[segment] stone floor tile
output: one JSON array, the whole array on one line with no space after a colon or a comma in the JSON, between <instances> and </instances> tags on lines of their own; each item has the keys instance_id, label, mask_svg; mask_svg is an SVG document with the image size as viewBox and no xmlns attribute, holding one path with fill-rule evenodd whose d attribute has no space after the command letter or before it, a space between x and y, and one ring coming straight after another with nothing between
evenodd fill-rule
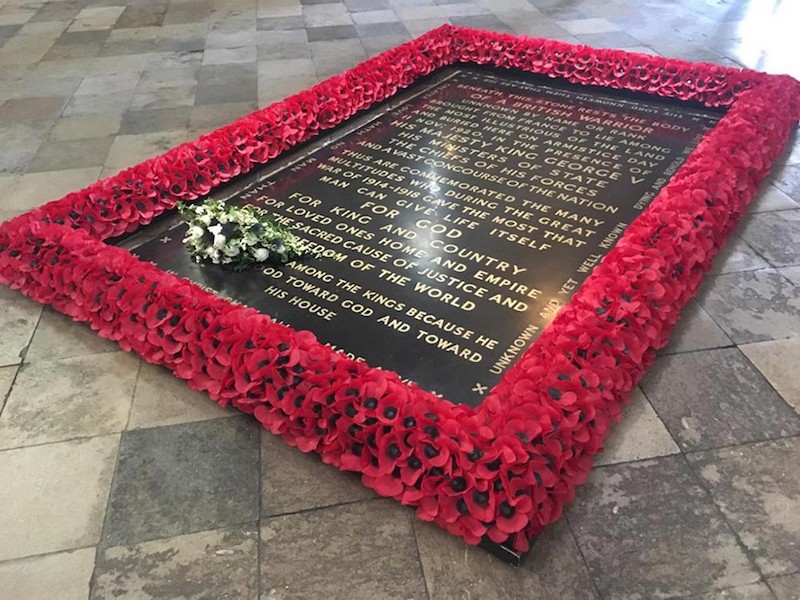
<instances>
[{"instance_id":1,"label":"stone floor tile","mask_svg":"<svg viewBox=\"0 0 800 600\"><path fill-rule=\"evenodd\" d=\"M0 525L0 561L96 545L100 537L109 489L116 459L119 436L113 435L0 452Z\"/></svg>"},{"instance_id":2,"label":"stone floor tile","mask_svg":"<svg viewBox=\"0 0 800 600\"><path fill-rule=\"evenodd\" d=\"M16 364L20 363L22 359L22 354L27 347L34 331L42 310L42 306L29 299L24 297L18 292L4 286L0 286L0 328L3 332L3 342L0 346L0 366Z\"/></svg>"},{"instance_id":3,"label":"stone floor tile","mask_svg":"<svg viewBox=\"0 0 800 600\"><path fill-rule=\"evenodd\" d=\"M269 31L276 30L280 31L304 29L304 21L302 17L298 16L290 16L288 17L266 18L257 20L257 29L263 31Z\"/></svg>"},{"instance_id":4,"label":"stone floor tile","mask_svg":"<svg viewBox=\"0 0 800 600\"><path fill-rule=\"evenodd\" d=\"M333 26L311 27L307 29L308 37L308 42L325 41L356 38L358 35L354 25L335 25Z\"/></svg>"},{"instance_id":5,"label":"stone floor tile","mask_svg":"<svg viewBox=\"0 0 800 600\"><path fill-rule=\"evenodd\" d=\"M375 56L398 45L408 41L411 37L406 33L401 34L394 34L366 37L362 38L362 43L368 56Z\"/></svg>"},{"instance_id":6,"label":"stone floor tile","mask_svg":"<svg viewBox=\"0 0 800 600\"><path fill-rule=\"evenodd\" d=\"M455 2L441 5L441 9L444 14L449 17L458 17L479 15L486 14L490 14L491 10L487 7L479 4L460 2Z\"/></svg>"},{"instance_id":7,"label":"stone floor tile","mask_svg":"<svg viewBox=\"0 0 800 600\"><path fill-rule=\"evenodd\" d=\"M120 351L119 345L114 342L102 338L85 323L75 322L69 317L61 314L49 308L45 308L30 344L26 357L26 362L35 363L40 361L61 359Z\"/></svg>"},{"instance_id":8,"label":"stone floor tile","mask_svg":"<svg viewBox=\"0 0 800 600\"><path fill-rule=\"evenodd\" d=\"M738 344L800 336L800 288L794 286L777 271L770 269L752 271L707 277L701 297L701 304L706 311L734 342Z\"/></svg>"},{"instance_id":9,"label":"stone floor tile","mask_svg":"<svg viewBox=\"0 0 800 600\"><path fill-rule=\"evenodd\" d=\"M165 108L152 108L140 110L130 110L123 114L119 134L124 135L132 135L188 128L191 112L190 105Z\"/></svg>"},{"instance_id":10,"label":"stone floor tile","mask_svg":"<svg viewBox=\"0 0 800 600\"><path fill-rule=\"evenodd\" d=\"M384 10L391 9L393 4L388 0L344 0L345 5L350 12L356 14L362 12L366 12L378 10Z\"/></svg>"},{"instance_id":11,"label":"stone floor tile","mask_svg":"<svg viewBox=\"0 0 800 600\"><path fill-rule=\"evenodd\" d=\"M190 118L190 128L194 130L206 131L210 131L226 125L241 117L250 113L259 107L259 102L248 102L240 103L232 102L230 103L210 104L206 105L196 106L192 108Z\"/></svg>"},{"instance_id":12,"label":"stone floor tile","mask_svg":"<svg viewBox=\"0 0 800 600\"><path fill-rule=\"evenodd\" d=\"M122 169L139 163L149 158L160 155L175 146L189 139L186 130L175 130L133 135L120 135L116 136L106 159L105 167L118 171Z\"/></svg>"},{"instance_id":13,"label":"stone floor tile","mask_svg":"<svg viewBox=\"0 0 800 600\"><path fill-rule=\"evenodd\" d=\"M686 600L775 600L775 597L768 586L762 582L748 585L737 587L710 593L687 597Z\"/></svg>"},{"instance_id":14,"label":"stone floor tile","mask_svg":"<svg viewBox=\"0 0 800 600\"><path fill-rule=\"evenodd\" d=\"M89 583L94 568L95 548L85 548L67 552L37 556L0 563L0 597L18 600L40 600L57 596L59 600L87 600L89 592Z\"/></svg>"},{"instance_id":15,"label":"stone floor tile","mask_svg":"<svg viewBox=\"0 0 800 600\"><path fill-rule=\"evenodd\" d=\"M794 575L779 577L768 579L768 584L773 591L777 600L800 600L800 573Z\"/></svg>"},{"instance_id":16,"label":"stone floor tile","mask_svg":"<svg viewBox=\"0 0 800 600\"><path fill-rule=\"evenodd\" d=\"M30 128L29 123L20 123L13 126L3 132L3 151L0 155L0 174L9 173L19 173L23 171L34 157L42 145L42 134L37 129L47 129L47 125L42 128L42 124L50 125L50 121L43 121ZM31 133L31 137L24 137L25 130Z\"/></svg>"},{"instance_id":17,"label":"stone floor tile","mask_svg":"<svg viewBox=\"0 0 800 600\"><path fill-rule=\"evenodd\" d=\"M261 437L262 491L261 514L266 517L347 503L376 497L375 493L361 484L359 475L349 472L344 472L323 463L316 454L305 454L287 444L277 436L264 432Z\"/></svg>"},{"instance_id":18,"label":"stone floor tile","mask_svg":"<svg viewBox=\"0 0 800 600\"><path fill-rule=\"evenodd\" d=\"M353 600L369 600L377 598L425 599L425 589L411 523L412 511L389 500L377 500L262 520L261 585L263 597L278 600L336 597L344 590L342 577L346 578L347 598Z\"/></svg>"},{"instance_id":19,"label":"stone floor tile","mask_svg":"<svg viewBox=\"0 0 800 600\"><path fill-rule=\"evenodd\" d=\"M443 14L431 18L419 19L415 19L409 16L405 19L403 19L403 23L411 36L416 37L430 30L450 22L448 17Z\"/></svg>"},{"instance_id":20,"label":"stone floor tile","mask_svg":"<svg viewBox=\"0 0 800 600\"><path fill-rule=\"evenodd\" d=\"M140 93L148 91L154 91L163 88L171 88L197 85L197 73L200 65L191 63L178 65L171 67L149 67L145 68L138 83L136 91Z\"/></svg>"},{"instance_id":21,"label":"stone floor tile","mask_svg":"<svg viewBox=\"0 0 800 600\"><path fill-rule=\"evenodd\" d=\"M182 107L191 107L195 104L197 86L194 82L186 85L178 85L171 87L159 87L154 89L142 90L137 90L134 94L130 107L131 111L163 109Z\"/></svg>"},{"instance_id":22,"label":"stone floor tile","mask_svg":"<svg viewBox=\"0 0 800 600\"><path fill-rule=\"evenodd\" d=\"M125 28L152 27L161 25L167 6L161 3L153 3L149 2L146 4L130 4L126 6L114 25L115 29Z\"/></svg>"},{"instance_id":23,"label":"stone floor tile","mask_svg":"<svg viewBox=\"0 0 800 600\"><path fill-rule=\"evenodd\" d=\"M310 57L311 52L307 40L297 40L297 41L286 43L276 43L270 42L260 43L257 49L259 62L264 61L283 59L302 58Z\"/></svg>"},{"instance_id":24,"label":"stone floor tile","mask_svg":"<svg viewBox=\"0 0 800 600\"><path fill-rule=\"evenodd\" d=\"M765 577L800 572L800 482L795 476L800 460L800 437L713 451L688 454L687 459L709 490L714 500L751 554Z\"/></svg>"},{"instance_id":25,"label":"stone floor tile","mask_svg":"<svg viewBox=\"0 0 800 600\"><path fill-rule=\"evenodd\" d=\"M534 541L532 549L519 570L510 568L484 550L469 546L462 540L429 523L415 520L414 525L429 598L439 600L472 598L484 600L504 600L537 598L559 600L587 600L596 598L586 567L567 523L563 520L551 525Z\"/></svg>"},{"instance_id":26,"label":"stone floor tile","mask_svg":"<svg viewBox=\"0 0 800 600\"><path fill-rule=\"evenodd\" d=\"M767 379L776 390L796 411L800 412L800 373L797 369L797 365L800 365L800 339L794 338L785 340L770 341L744 345L739 348Z\"/></svg>"},{"instance_id":27,"label":"stone floor tile","mask_svg":"<svg viewBox=\"0 0 800 600\"><path fill-rule=\"evenodd\" d=\"M595 457L594 465L601 465L627 462L674 454L681 452L675 442L641 390L637 387L632 394L629 402L623 409L623 416L621 422L617 423L605 443L605 450Z\"/></svg>"},{"instance_id":28,"label":"stone floor tile","mask_svg":"<svg viewBox=\"0 0 800 600\"><path fill-rule=\"evenodd\" d=\"M60 170L86 168L103 165L113 141L111 136L96 138L89 138L57 142L51 142L42 146L37 154L28 166L28 172L54 171Z\"/></svg>"},{"instance_id":29,"label":"stone floor tile","mask_svg":"<svg viewBox=\"0 0 800 600\"><path fill-rule=\"evenodd\" d=\"M585 44L593 47L604 48L614 48L627 49L642 46L642 42L628 33L621 31L614 32L581 34L577 36L580 41Z\"/></svg>"},{"instance_id":30,"label":"stone floor tile","mask_svg":"<svg viewBox=\"0 0 800 600\"><path fill-rule=\"evenodd\" d=\"M757 196L749 207L749 212L755 213L768 212L779 210L798 209L798 203L793 200L785 193L773 185L765 184Z\"/></svg>"},{"instance_id":31,"label":"stone floor tile","mask_svg":"<svg viewBox=\"0 0 800 600\"><path fill-rule=\"evenodd\" d=\"M303 19L307 28L348 25L352 25L353 21L347 9L343 4L337 3L323 3L303 6Z\"/></svg>"},{"instance_id":32,"label":"stone floor tile","mask_svg":"<svg viewBox=\"0 0 800 600\"><path fill-rule=\"evenodd\" d=\"M78 96L73 96L63 111L62 115L67 116L89 116L99 114L105 114L118 115L124 112L130 104L133 95L133 91L128 91L117 94L101 94Z\"/></svg>"},{"instance_id":33,"label":"stone floor tile","mask_svg":"<svg viewBox=\"0 0 800 600\"><path fill-rule=\"evenodd\" d=\"M0 16L0 25L8 25L23 24L29 21L34 16L36 11L20 9L14 9L1 15Z\"/></svg>"},{"instance_id":34,"label":"stone floor tile","mask_svg":"<svg viewBox=\"0 0 800 600\"><path fill-rule=\"evenodd\" d=\"M255 45L232 48L206 49L203 56L203 65L219 65L245 63L251 63L257 59L257 50Z\"/></svg>"},{"instance_id":35,"label":"stone floor tile","mask_svg":"<svg viewBox=\"0 0 800 600\"><path fill-rule=\"evenodd\" d=\"M733 345L729 338L700 305L697 301L692 301L683 309L681 317L671 333L669 342L660 352L660 354L669 354L729 346Z\"/></svg>"},{"instance_id":36,"label":"stone floor tile","mask_svg":"<svg viewBox=\"0 0 800 600\"><path fill-rule=\"evenodd\" d=\"M94 75L90 75L84 78L75 92L75 96L106 94L110 89L116 92L123 91L130 91L135 89L141 74L137 71L127 71L110 75L98 74Z\"/></svg>"},{"instance_id":37,"label":"stone floor tile","mask_svg":"<svg viewBox=\"0 0 800 600\"><path fill-rule=\"evenodd\" d=\"M385 22L361 24L356 25L356 29L363 42L368 38L372 37L389 36L401 37L408 40L408 33L404 25L398 21L393 22Z\"/></svg>"},{"instance_id":38,"label":"stone floor tile","mask_svg":"<svg viewBox=\"0 0 800 600\"><path fill-rule=\"evenodd\" d=\"M775 267L791 266L800 264L800 245L786 241L800 239L800 210L785 210L781 211L751 215L741 235L757 252L769 261Z\"/></svg>"},{"instance_id":39,"label":"stone floor tile","mask_svg":"<svg viewBox=\"0 0 800 600\"><path fill-rule=\"evenodd\" d=\"M771 183L795 201L800 203L800 163L793 165L787 165L778 169L771 174Z\"/></svg>"},{"instance_id":40,"label":"stone floor tile","mask_svg":"<svg viewBox=\"0 0 800 600\"><path fill-rule=\"evenodd\" d=\"M461 16L450 16L450 21L455 25L465 27L510 33L513 33L510 27L495 15L491 14L487 15Z\"/></svg>"},{"instance_id":41,"label":"stone floor tile","mask_svg":"<svg viewBox=\"0 0 800 600\"><path fill-rule=\"evenodd\" d=\"M121 352L23 364L20 369L0 419L0 448L13 448L107 434L122 431L126 426L139 365L137 357Z\"/></svg>"},{"instance_id":42,"label":"stone floor tile","mask_svg":"<svg viewBox=\"0 0 800 600\"><path fill-rule=\"evenodd\" d=\"M97 42L79 43L72 43L62 44L56 41L46 52L40 60L47 61L80 60L87 60L97 56L102 48L102 43Z\"/></svg>"},{"instance_id":43,"label":"stone floor tile","mask_svg":"<svg viewBox=\"0 0 800 600\"><path fill-rule=\"evenodd\" d=\"M18 98L27 98L35 96L50 97L62 97L66 100L75 92L83 77L79 74L54 75L39 77L31 77L19 83L21 87L14 96ZM56 116L61 112L59 111L53 116Z\"/></svg>"},{"instance_id":44,"label":"stone floor tile","mask_svg":"<svg viewBox=\"0 0 800 600\"><path fill-rule=\"evenodd\" d=\"M255 522L258 517L259 442L260 425L251 417L243 416L131 431L123 433L118 467L114 477L103 539L106 546L130 545L159 538Z\"/></svg>"},{"instance_id":45,"label":"stone floor tile","mask_svg":"<svg viewBox=\"0 0 800 600\"><path fill-rule=\"evenodd\" d=\"M446 18L447 16L439 6L402 6L395 4L395 12L402 21L413 20L422 20Z\"/></svg>"},{"instance_id":46,"label":"stone floor tile","mask_svg":"<svg viewBox=\"0 0 800 600\"><path fill-rule=\"evenodd\" d=\"M732 235L725 245L715 257L709 274L722 274L756 270L770 267L770 264L744 240L740 237L736 235Z\"/></svg>"},{"instance_id":47,"label":"stone floor tile","mask_svg":"<svg viewBox=\"0 0 800 600\"><path fill-rule=\"evenodd\" d=\"M684 450L696 450L769 439L800 433L800 416L775 392L764 378L735 347L664 356L657 359L641 383L643 391L675 440Z\"/></svg>"},{"instance_id":48,"label":"stone floor tile","mask_svg":"<svg viewBox=\"0 0 800 600\"><path fill-rule=\"evenodd\" d=\"M573 35L594 34L617 31L619 27L603 18L587 18L585 19L558 20L557 24Z\"/></svg>"},{"instance_id":49,"label":"stone floor tile","mask_svg":"<svg viewBox=\"0 0 800 600\"><path fill-rule=\"evenodd\" d=\"M233 408L223 409L205 393L192 390L184 381L176 377L165 368L143 363L137 379L128 425L128 429L139 429L214 419L241 414Z\"/></svg>"},{"instance_id":50,"label":"stone floor tile","mask_svg":"<svg viewBox=\"0 0 800 600\"><path fill-rule=\"evenodd\" d=\"M0 412L1 414L17 372L18 367L14 366L10 366L6 367L0 367Z\"/></svg>"},{"instance_id":51,"label":"stone floor tile","mask_svg":"<svg viewBox=\"0 0 800 600\"><path fill-rule=\"evenodd\" d=\"M15 122L25 120L30 120L53 119L59 115L66 102L65 97L25 97L27 98L9 99L0 106L0 123L7 121Z\"/></svg>"},{"instance_id":52,"label":"stone floor tile","mask_svg":"<svg viewBox=\"0 0 800 600\"><path fill-rule=\"evenodd\" d=\"M152 62L158 55L154 54L136 54L134 55L106 56L96 57L88 61L88 65L87 74L128 72L137 71L142 71L146 65Z\"/></svg>"},{"instance_id":53,"label":"stone floor tile","mask_svg":"<svg viewBox=\"0 0 800 600\"><path fill-rule=\"evenodd\" d=\"M683 596L755 583L759 578L726 522L719 515L707 493L695 480L683 457L675 456L599 468L593 471L587 483L579 489L575 502L567 508L567 516L600 595L605 598L661 598Z\"/></svg>"},{"instance_id":54,"label":"stone floor tile","mask_svg":"<svg viewBox=\"0 0 800 600\"><path fill-rule=\"evenodd\" d=\"M257 600L258 591L258 533L256 529L233 528L207 531L141 543L132 546L107 548L99 553L91 595L91 600L114 600L118 598L145 598L218 599Z\"/></svg>"},{"instance_id":55,"label":"stone floor tile","mask_svg":"<svg viewBox=\"0 0 800 600\"><path fill-rule=\"evenodd\" d=\"M356 12L351 14L353 20L356 25L361 25L379 23L386 23L397 22L398 18L394 11L390 9L383 9L379 10L372 10L360 12Z\"/></svg>"},{"instance_id":56,"label":"stone floor tile","mask_svg":"<svg viewBox=\"0 0 800 600\"><path fill-rule=\"evenodd\" d=\"M72 141L70 140L104 137L116 134L119 129L121 117L117 115L99 115L65 117L59 118L50 133L50 139L54 141Z\"/></svg>"},{"instance_id":57,"label":"stone floor tile","mask_svg":"<svg viewBox=\"0 0 800 600\"><path fill-rule=\"evenodd\" d=\"M3 201L3 208L17 212L25 212L49 201L56 200L71 192L83 189L97 180L100 174L100 167L89 167L85 168L29 173L19 176L12 189L6 190L8 194Z\"/></svg>"},{"instance_id":58,"label":"stone floor tile","mask_svg":"<svg viewBox=\"0 0 800 600\"><path fill-rule=\"evenodd\" d=\"M277 60L261 62L258 67L258 75L259 81L266 79L277 80L274 84L279 84L287 78L294 78L312 76L314 73L314 62L309 58L298 58L294 59Z\"/></svg>"},{"instance_id":59,"label":"stone floor tile","mask_svg":"<svg viewBox=\"0 0 800 600\"><path fill-rule=\"evenodd\" d=\"M234 85L207 85L198 87L195 96L195 105L216 104L227 102L251 102L257 100L258 95L256 86L254 80L240 86Z\"/></svg>"},{"instance_id":60,"label":"stone floor tile","mask_svg":"<svg viewBox=\"0 0 800 600\"><path fill-rule=\"evenodd\" d=\"M124 10L124 6L98 6L96 7L86 7L79 12L72 24L67 31L74 32L101 30L107 29L113 26Z\"/></svg>"}]
</instances>

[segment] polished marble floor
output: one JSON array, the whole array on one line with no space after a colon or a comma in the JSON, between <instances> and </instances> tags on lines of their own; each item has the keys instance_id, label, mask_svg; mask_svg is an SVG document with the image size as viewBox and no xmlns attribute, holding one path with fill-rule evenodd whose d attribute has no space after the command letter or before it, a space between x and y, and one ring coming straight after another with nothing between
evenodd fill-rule
<instances>
[{"instance_id":1,"label":"polished marble floor","mask_svg":"<svg viewBox=\"0 0 800 600\"><path fill-rule=\"evenodd\" d=\"M142 598L599 599L667 598L781 600L800 599L800 165L800 144L787 151L682 321L674 339L642 383L599 464L564 518L541 536L523 568L517 571L412 517L410 512L363 489L356 480L278 442L248 419L220 409L164 373L54 313L0 288L0 599ZM0 220L55 198L302 88L444 22L800 75L799 4L796 0L143 0L0 0Z\"/></svg>"}]
</instances>

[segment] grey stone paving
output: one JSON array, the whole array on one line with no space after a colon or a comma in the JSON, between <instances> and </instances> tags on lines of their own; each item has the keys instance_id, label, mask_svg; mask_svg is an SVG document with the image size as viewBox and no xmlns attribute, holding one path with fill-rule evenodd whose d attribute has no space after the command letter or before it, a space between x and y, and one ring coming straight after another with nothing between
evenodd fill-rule
<instances>
[{"instance_id":1,"label":"grey stone paving","mask_svg":"<svg viewBox=\"0 0 800 600\"><path fill-rule=\"evenodd\" d=\"M109 598L633 599L666 598L784 600L800 598L800 416L800 144L793 142L683 319L671 344L662 351L567 516L542 534L523 568L515 571L362 488L356 479L287 447L233 411L219 409L160 369L146 365L65 318L0 288L0 598L17 600ZM445 22L800 75L797 3L758 3L741 0L147 0L0 0L0 220L30 209L219 126Z\"/></svg>"}]
</instances>

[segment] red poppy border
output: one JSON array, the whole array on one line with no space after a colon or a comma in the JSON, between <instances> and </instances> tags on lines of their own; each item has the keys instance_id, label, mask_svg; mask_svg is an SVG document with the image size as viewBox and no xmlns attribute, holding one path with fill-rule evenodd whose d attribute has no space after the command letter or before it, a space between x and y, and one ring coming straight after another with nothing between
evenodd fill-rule
<instances>
[{"instance_id":1,"label":"red poppy border","mask_svg":"<svg viewBox=\"0 0 800 600\"><path fill-rule=\"evenodd\" d=\"M361 472L364 485L417 509L417 514L474 544L486 539L526 552L530 538L556 519L586 477L612 422L679 317L680 308L695 294L704 272L752 198L800 116L800 83L789 77L449 26L445 25L296 95L246 116L233 123L0 225L0 281L96 330L149 362L160 364L223 405L232 404L302 451L319 453L323 461L344 470ZM355 362L319 343L311 332L291 330L255 310L227 302L104 241L135 230L183 200L192 200L355 115L437 69L457 63L489 64L499 68L515 68L577 83L659 95L729 109L648 208L628 229L539 339L518 360L478 408L451 404L416 386L404 384L396 374Z\"/></svg>"}]
</instances>

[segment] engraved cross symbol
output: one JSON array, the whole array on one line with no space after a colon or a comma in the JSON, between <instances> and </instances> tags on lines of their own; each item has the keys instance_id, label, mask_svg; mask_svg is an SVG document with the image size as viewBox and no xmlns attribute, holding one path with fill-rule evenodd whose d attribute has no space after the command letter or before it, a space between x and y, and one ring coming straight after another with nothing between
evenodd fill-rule
<instances>
[{"instance_id":1,"label":"engraved cross symbol","mask_svg":"<svg viewBox=\"0 0 800 600\"><path fill-rule=\"evenodd\" d=\"M487 393L488 389L488 386L483 385L479 383L476 383L474 387L473 386L472 391L476 392L482 395Z\"/></svg>"},{"instance_id":2,"label":"engraved cross symbol","mask_svg":"<svg viewBox=\"0 0 800 600\"><path fill-rule=\"evenodd\" d=\"M159 239L164 244L166 244L170 242L172 238L168 236L165 236Z\"/></svg>"}]
</instances>

